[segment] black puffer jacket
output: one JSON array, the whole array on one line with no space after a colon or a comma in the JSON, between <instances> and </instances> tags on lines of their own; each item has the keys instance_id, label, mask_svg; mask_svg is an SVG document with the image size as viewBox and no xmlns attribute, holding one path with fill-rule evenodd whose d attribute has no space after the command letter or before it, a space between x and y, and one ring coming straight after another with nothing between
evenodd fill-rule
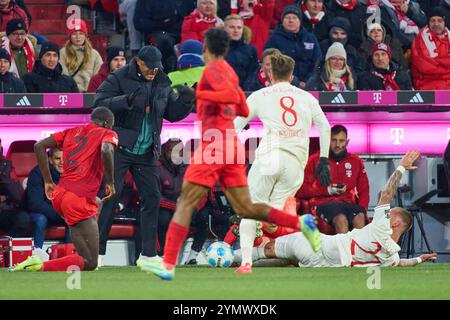
<instances>
[{"instance_id":1,"label":"black puffer jacket","mask_svg":"<svg viewBox=\"0 0 450 320\"><path fill-rule=\"evenodd\" d=\"M79 91L78 87L74 80L70 77L62 74L62 67L59 63L54 70L52 70L42 65L41 61L36 61L36 62L31 73L27 73L23 76L23 80L25 84L28 93L78 93Z\"/></svg>"},{"instance_id":2,"label":"black puffer jacket","mask_svg":"<svg viewBox=\"0 0 450 320\"><path fill-rule=\"evenodd\" d=\"M349 34L349 44L358 49L362 42L361 34L360 31L365 28L365 24L368 17L366 11L368 7L359 1L353 9L346 9L341 6L334 0L329 0L326 4L327 9L327 13L329 16L330 21L335 17L342 17L346 18L350 21L351 27L351 34Z\"/></svg>"},{"instance_id":3,"label":"black puffer jacket","mask_svg":"<svg viewBox=\"0 0 450 320\"><path fill-rule=\"evenodd\" d=\"M394 79L398 86L399 86L399 90L412 90L412 84L410 75L408 71L404 71L399 68L395 63L391 62L388 70L376 68L373 64L370 64L368 70L360 74L358 78L358 85L357 83L358 90L385 90L383 83L383 79L374 75L372 72L374 70L381 74L392 73L395 69L396 75Z\"/></svg>"},{"instance_id":4,"label":"black puffer jacket","mask_svg":"<svg viewBox=\"0 0 450 320\"><path fill-rule=\"evenodd\" d=\"M230 64L238 76L239 78L240 86L245 90L249 90L247 85L252 79L252 77L260 68L258 61L258 55L256 49L253 45L249 44L245 44L242 39L238 41L230 41L230 47L228 53L226 57L226 61Z\"/></svg>"},{"instance_id":5,"label":"black puffer jacket","mask_svg":"<svg viewBox=\"0 0 450 320\"><path fill-rule=\"evenodd\" d=\"M193 5L192 1L170 0L138 0L136 4L134 19L133 21L136 29L145 33L150 33L160 31L164 31L179 36L181 35L181 27L184 17L190 13Z\"/></svg>"},{"instance_id":6,"label":"black puffer jacket","mask_svg":"<svg viewBox=\"0 0 450 320\"><path fill-rule=\"evenodd\" d=\"M0 74L0 93L25 93L26 89L24 83L20 78L16 78L11 72L7 72L4 76Z\"/></svg>"},{"instance_id":7,"label":"black puffer jacket","mask_svg":"<svg viewBox=\"0 0 450 320\"><path fill-rule=\"evenodd\" d=\"M171 82L167 75L161 71L159 71L153 81L145 81L138 76L138 68L135 57L129 64L111 73L98 89L94 99L94 105L107 107L115 114L115 125L113 129L117 132L119 139L119 145L131 150L133 147L139 135L143 120L146 114L146 107L151 105L153 136L153 147L155 152L159 157L161 151L160 140L163 119L173 122L181 120L191 113L193 107L193 103L185 103L181 97L172 90L171 86ZM134 100L130 106L127 97L138 89L140 87L140 92Z\"/></svg>"}]
</instances>

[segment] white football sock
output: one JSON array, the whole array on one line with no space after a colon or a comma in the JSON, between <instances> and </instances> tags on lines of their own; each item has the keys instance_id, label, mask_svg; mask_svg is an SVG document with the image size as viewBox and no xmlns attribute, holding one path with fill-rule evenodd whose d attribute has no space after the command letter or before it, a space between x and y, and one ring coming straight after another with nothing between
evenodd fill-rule
<instances>
[{"instance_id":1,"label":"white football sock","mask_svg":"<svg viewBox=\"0 0 450 320\"><path fill-rule=\"evenodd\" d=\"M240 227L239 231L240 237L240 244L241 248L242 260L241 265L244 265L248 263L252 264L252 254L253 246L256 235L256 220L250 219L242 219L240 223Z\"/></svg>"}]
</instances>

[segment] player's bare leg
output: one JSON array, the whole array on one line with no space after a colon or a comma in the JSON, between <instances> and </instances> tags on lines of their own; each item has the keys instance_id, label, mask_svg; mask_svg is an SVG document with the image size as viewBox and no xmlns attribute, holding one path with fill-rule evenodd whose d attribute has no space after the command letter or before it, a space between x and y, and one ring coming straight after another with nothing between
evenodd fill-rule
<instances>
[{"instance_id":1,"label":"player's bare leg","mask_svg":"<svg viewBox=\"0 0 450 320\"><path fill-rule=\"evenodd\" d=\"M304 215L299 217L291 214L271 207L262 203L252 203L248 187L244 187L238 187L228 188L225 190L225 194L230 202L236 214L244 218L248 218L258 220L262 220L277 224L277 225L287 227L294 228L302 231L316 253L320 248L321 240L315 219L312 215Z\"/></svg>"},{"instance_id":2,"label":"player's bare leg","mask_svg":"<svg viewBox=\"0 0 450 320\"><path fill-rule=\"evenodd\" d=\"M347 233L349 230L348 226L349 222L347 218L344 214L338 214L333 218L332 222L332 226L333 225L336 231L336 233Z\"/></svg>"},{"instance_id":3,"label":"player's bare leg","mask_svg":"<svg viewBox=\"0 0 450 320\"><path fill-rule=\"evenodd\" d=\"M42 262L38 256L34 255L18 265L12 270L15 271L29 270L32 271L65 271L70 267L77 267L81 270L90 271L95 269L97 265L97 261L99 246L98 226L95 217L91 217L91 218L84 220L70 227L70 230L73 243L77 253L73 254L57 259Z\"/></svg>"},{"instance_id":4,"label":"player's bare leg","mask_svg":"<svg viewBox=\"0 0 450 320\"><path fill-rule=\"evenodd\" d=\"M71 234L73 243L76 250L79 255L84 258L84 270L88 271L96 269L98 260L99 246L99 235L97 222L95 216L90 218L82 221L70 227Z\"/></svg>"},{"instance_id":5,"label":"player's bare leg","mask_svg":"<svg viewBox=\"0 0 450 320\"><path fill-rule=\"evenodd\" d=\"M174 276L174 271L177 261L179 252L188 234L193 212L202 199L207 193L209 189L208 187L184 181L181 194L177 201L177 205L176 210L171 221L167 232L163 258L162 262L149 263L142 269L151 272L164 280L172 280Z\"/></svg>"},{"instance_id":6,"label":"player's bare leg","mask_svg":"<svg viewBox=\"0 0 450 320\"><path fill-rule=\"evenodd\" d=\"M353 218L352 223L353 228L359 229L363 228L366 224L365 214L363 213L359 213Z\"/></svg>"}]
</instances>

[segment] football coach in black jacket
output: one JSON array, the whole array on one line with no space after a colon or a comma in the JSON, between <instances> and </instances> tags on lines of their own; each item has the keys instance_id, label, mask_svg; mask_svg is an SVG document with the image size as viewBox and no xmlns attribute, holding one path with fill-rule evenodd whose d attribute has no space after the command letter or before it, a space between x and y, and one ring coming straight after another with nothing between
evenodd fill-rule
<instances>
[{"instance_id":1,"label":"football coach in black jacket","mask_svg":"<svg viewBox=\"0 0 450 320\"><path fill-rule=\"evenodd\" d=\"M94 101L95 107L102 106L109 108L115 114L115 124L113 128L117 133L119 138L119 146L115 153L115 180L116 196L105 203L99 217L99 232L100 236L99 263L106 250L106 245L114 217L114 212L123 187L125 173L130 170L139 192L141 199L140 231L142 238L142 250L137 263L139 267L147 261L158 260L156 243L160 196L159 173L157 163L161 150L160 137L163 119L173 122L181 120L192 112L195 102L195 94L193 90L185 86L178 86L176 94L171 87L171 82L163 70L161 53L156 47L146 46L141 49L136 57L131 60L129 64L111 73L102 85L98 88Z\"/></svg>"}]
</instances>

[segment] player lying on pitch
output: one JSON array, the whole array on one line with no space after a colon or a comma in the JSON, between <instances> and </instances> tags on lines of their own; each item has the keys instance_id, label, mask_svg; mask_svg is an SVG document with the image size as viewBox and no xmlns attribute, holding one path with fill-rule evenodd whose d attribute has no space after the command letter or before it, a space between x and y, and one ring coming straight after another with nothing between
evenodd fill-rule
<instances>
[{"instance_id":1,"label":"player lying on pitch","mask_svg":"<svg viewBox=\"0 0 450 320\"><path fill-rule=\"evenodd\" d=\"M414 266L428 260L436 260L437 253L425 254L412 259L400 259L398 253L401 249L397 243L402 235L412 227L412 216L408 211L400 207L390 208L390 203L397 191L401 178L405 171L417 169L412 165L420 156L419 151L409 151L403 156L397 169L391 176L382 191L378 205L375 209L373 221L361 229L354 229L350 232L344 234L330 235L321 234L322 242L321 249L317 252L312 251L307 241L301 232L292 233L275 239L258 248L253 248L253 260L275 258L291 260L301 267L345 267L392 266ZM240 250L235 250L235 262L240 263Z\"/></svg>"},{"instance_id":2,"label":"player lying on pitch","mask_svg":"<svg viewBox=\"0 0 450 320\"><path fill-rule=\"evenodd\" d=\"M239 163L239 149L243 155L244 148L237 135L233 121L236 116L248 117L249 112L244 93L240 87L237 75L225 60L230 42L227 32L220 28L212 28L205 32L204 57L207 65L204 71L196 91L198 117L201 121L202 135L201 145L195 151L185 175L181 194L177 201L177 207L167 232L163 262L154 262L145 266L145 270L151 272L165 280L171 280L174 276L178 254L184 241L188 234L193 211L206 193L219 180L227 198L236 214L242 217L272 222L278 225L295 228L302 231L315 250L320 249L320 235L314 217L310 215L298 217L261 203L252 203L248 188L245 162ZM211 136L212 133L220 133L221 137ZM202 159L200 163L195 159Z\"/></svg>"},{"instance_id":3,"label":"player lying on pitch","mask_svg":"<svg viewBox=\"0 0 450 320\"><path fill-rule=\"evenodd\" d=\"M106 195L101 201L105 201L115 194L113 174L114 147L117 147L118 139L117 134L111 130L114 123L114 116L108 108L98 107L92 111L90 124L67 129L61 132L55 133L35 144L35 151L38 163L44 179L46 196L51 200L54 208L65 220L69 227L73 243L77 253L60 258L43 262L37 255L33 255L14 267L12 271L28 270L35 271L66 271L69 266L76 266L81 270L94 270L97 266L99 247L98 227L96 218L99 206L96 196L99 190L104 171ZM63 173L58 184L54 184L50 174L46 150L53 147L63 148Z\"/></svg>"}]
</instances>

